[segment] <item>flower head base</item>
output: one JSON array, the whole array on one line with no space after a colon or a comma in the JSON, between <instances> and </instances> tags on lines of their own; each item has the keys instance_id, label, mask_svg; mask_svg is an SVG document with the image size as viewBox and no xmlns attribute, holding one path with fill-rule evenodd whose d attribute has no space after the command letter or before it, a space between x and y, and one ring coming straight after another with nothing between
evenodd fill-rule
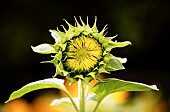
<instances>
[{"instance_id":1,"label":"flower head base","mask_svg":"<svg viewBox=\"0 0 170 112\"><path fill-rule=\"evenodd\" d=\"M87 24L84 23L80 16L80 20L82 25L78 22L76 18L75 17L76 25L77 26L73 26L70 24L65 20L68 26L68 31L63 25L64 32L60 31L59 29L55 30L50 30L52 36L55 40L55 44L42 44L35 47L32 47L33 51L36 52L44 54L56 54L53 56L53 60L47 62L53 63L56 67L56 72L55 76L58 75L66 76L71 82L75 82L79 79L98 79L99 74L102 73L109 73L110 71L114 71L124 69L124 66L121 64L124 63L126 59L114 56L109 52L114 48L120 47L124 47L131 44L129 41L121 42L113 41L111 40L117 36L111 37L105 37L104 33L106 29L106 25L100 33L98 30L96 24L97 19L95 17L95 21L93 27L90 27L88 23L88 17L87 20Z\"/></svg>"}]
</instances>

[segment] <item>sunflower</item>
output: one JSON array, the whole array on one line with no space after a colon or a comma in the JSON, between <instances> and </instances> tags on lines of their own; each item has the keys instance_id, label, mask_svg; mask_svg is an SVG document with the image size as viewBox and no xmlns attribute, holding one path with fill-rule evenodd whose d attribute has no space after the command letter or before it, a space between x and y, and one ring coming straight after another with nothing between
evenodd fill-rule
<instances>
[{"instance_id":1,"label":"sunflower","mask_svg":"<svg viewBox=\"0 0 170 112\"><path fill-rule=\"evenodd\" d=\"M96 25L97 19L96 17L95 20L94 24L91 28L88 23L88 19L87 17L87 22L85 25L80 16L80 21L79 23L75 16L75 26L73 26L65 20L66 24L68 25L68 29L66 29L62 24L63 30L64 31L60 31L57 27L57 30L48 30L51 32L51 36L54 38L55 42L54 44L41 44L35 47L32 47L33 51L36 52L43 54L52 54L53 59L50 61L46 61L44 62L49 62L54 64L56 68L56 72L54 76L59 75L64 76L68 79L73 83L79 79L88 79L89 82L93 79L98 79L100 73L110 73L110 71L114 71L124 69L124 67L122 63L126 63L126 58L123 58L117 57L111 54L111 51L113 48L124 47L131 44L129 41L120 42L114 41L112 40L118 35L111 37L105 37L105 32L107 28L107 26L104 27L102 31L99 32Z\"/></svg>"},{"instance_id":2,"label":"sunflower","mask_svg":"<svg viewBox=\"0 0 170 112\"><path fill-rule=\"evenodd\" d=\"M79 37L75 39L69 44L66 52L65 53L66 60L65 63L66 67L67 67L71 69L71 71L85 72L90 70L90 69L94 67L101 58L103 50L102 52L102 46L93 38L86 36L82 36L80 37Z\"/></svg>"}]
</instances>

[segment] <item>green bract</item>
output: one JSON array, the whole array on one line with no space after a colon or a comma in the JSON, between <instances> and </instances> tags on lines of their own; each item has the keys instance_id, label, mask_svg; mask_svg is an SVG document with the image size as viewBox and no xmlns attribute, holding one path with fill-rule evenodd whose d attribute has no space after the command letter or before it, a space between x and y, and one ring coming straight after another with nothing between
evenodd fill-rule
<instances>
[{"instance_id":1,"label":"green bract","mask_svg":"<svg viewBox=\"0 0 170 112\"><path fill-rule=\"evenodd\" d=\"M121 42L111 40L117 36L109 37L105 37L105 34L106 26L104 27L102 31L99 32L97 28L96 23L97 19L95 17L95 21L94 24L91 28L88 23L88 19L87 17L87 22L85 25L80 16L80 23L78 22L76 18L75 19L76 22L75 26L73 26L65 20L69 28L67 30L63 25L64 32L60 31L57 27L57 30L48 30L50 31L53 38L54 38L55 42L54 44L42 44L35 47L32 47L33 51L38 53L45 54L52 54L53 60L49 61L46 61L54 64L56 68L56 72L55 76L58 75L64 76L68 79L73 83L79 79L89 79L87 80L98 79L99 73L109 73L110 71L114 71L124 69L124 66L121 64L126 62L126 58L122 58L118 57L115 56L110 53L113 48L122 47L124 47L131 44L129 41Z\"/></svg>"}]
</instances>

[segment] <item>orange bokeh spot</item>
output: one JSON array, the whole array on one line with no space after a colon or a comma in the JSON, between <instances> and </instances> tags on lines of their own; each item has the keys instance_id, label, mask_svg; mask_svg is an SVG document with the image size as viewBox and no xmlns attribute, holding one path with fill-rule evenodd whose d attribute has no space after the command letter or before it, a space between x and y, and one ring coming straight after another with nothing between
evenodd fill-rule
<instances>
[{"instance_id":1,"label":"orange bokeh spot","mask_svg":"<svg viewBox=\"0 0 170 112\"><path fill-rule=\"evenodd\" d=\"M70 81L69 80L65 80L64 84L66 88L69 92L72 97L77 97L78 95L78 83L76 82L71 85L70 86ZM62 91L60 91L61 96L63 97L67 97L67 95Z\"/></svg>"},{"instance_id":2,"label":"orange bokeh spot","mask_svg":"<svg viewBox=\"0 0 170 112\"><path fill-rule=\"evenodd\" d=\"M32 108L33 112L61 112L58 110L60 110L59 106L58 108L53 108L55 107L50 106L51 102L54 100L54 96L52 95L42 95L34 99L34 101L32 103Z\"/></svg>"},{"instance_id":3,"label":"orange bokeh spot","mask_svg":"<svg viewBox=\"0 0 170 112\"><path fill-rule=\"evenodd\" d=\"M2 110L4 111L2 112L32 112L31 108L28 102L23 99L18 99L14 100L6 104L5 103Z\"/></svg>"}]
</instances>

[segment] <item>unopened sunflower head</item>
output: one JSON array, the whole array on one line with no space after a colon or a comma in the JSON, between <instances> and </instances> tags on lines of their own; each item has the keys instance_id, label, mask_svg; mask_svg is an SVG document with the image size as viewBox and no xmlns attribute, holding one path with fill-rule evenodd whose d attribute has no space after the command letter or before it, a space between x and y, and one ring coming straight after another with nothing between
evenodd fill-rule
<instances>
[{"instance_id":1,"label":"unopened sunflower head","mask_svg":"<svg viewBox=\"0 0 170 112\"><path fill-rule=\"evenodd\" d=\"M65 20L68 26L67 30L63 25L64 32L60 31L57 27L57 30L48 30L50 31L53 38L54 38L55 42L54 44L42 44L35 47L32 47L33 51L36 52L43 54L52 54L53 59L50 61L46 61L54 64L56 68L56 71L55 76L58 75L66 76L66 78L70 80L72 83L78 80L79 79L87 79L89 80L94 79L98 79L100 73L109 73L110 71L114 71L124 69L124 66L121 64L126 62L126 58L122 58L118 57L115 56L110 53L113 48L122 47L132 44L128 41L121 42L113 41L111 40L117 36L109 37L105 37L105 34L106 26L104 27L102 31L99 32L97 28L96 23L97 19L95 17L95 21L94 24L91 28L88 23L88 17L87 19L87 23L84 23L80 16L80 21L79 23L75 17L75 26L73 26Z\"/></svg>"}]
</instances>

